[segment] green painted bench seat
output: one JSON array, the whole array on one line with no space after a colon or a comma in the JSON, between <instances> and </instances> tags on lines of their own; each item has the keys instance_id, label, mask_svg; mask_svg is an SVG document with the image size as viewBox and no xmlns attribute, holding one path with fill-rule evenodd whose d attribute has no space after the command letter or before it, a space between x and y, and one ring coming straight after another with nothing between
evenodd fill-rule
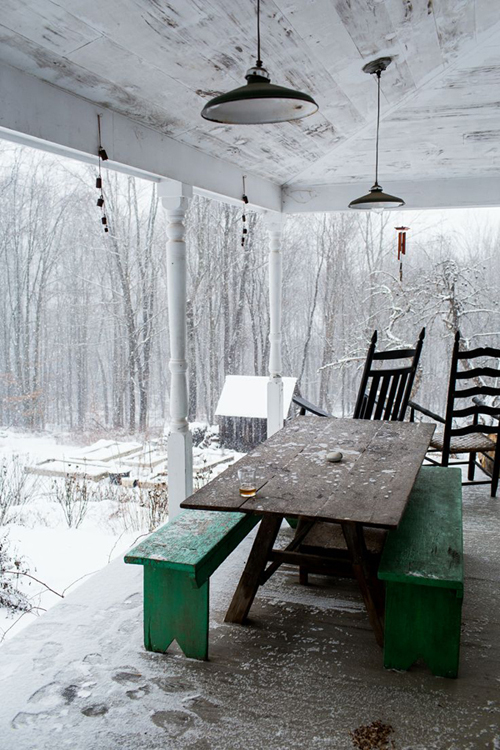
<instances>
[{"instance_id":1,"label":"green painted bench seat","mask_svg":"<svg viewBox=\"0 0 500 750\"><path fill-rule=\"evenodd\" d=\"M418 659L423 659L434 675L456 677L458 672L462 605L463 597L463 544L461 472L459 468L423 467L419 473L402 520L398 528L389 532L380 563L378 575L386 583L384 650L384 667L406 670Z\"/></svg>"},{"instance_id":2,"label":"green painted bench seat","mask_svg":"<svg viewBox=\"0 0 500 750\"><path fill-rule=\"evenodd\" d=\"M209 599L209 579L211 575L259 521L261 517L249 514L211 511L186 510L170 522L159 528L126 554L125 563L144 565L144 643L147 651L165 652L175 639L187 657L200 659L208 659Z\"/></svg>"}]
</instances>

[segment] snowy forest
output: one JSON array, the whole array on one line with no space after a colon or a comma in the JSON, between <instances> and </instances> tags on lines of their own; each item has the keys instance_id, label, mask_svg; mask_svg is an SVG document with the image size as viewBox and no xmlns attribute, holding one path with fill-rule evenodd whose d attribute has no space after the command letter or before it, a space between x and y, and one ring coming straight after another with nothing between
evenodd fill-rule
<instances>
[{"instance_id":1,"label":"snowy forest","mask_svg":"<svg viewBox=\"0 0 500 750\"><path fill-rule=\"evenodd\" d=\"M95 168L4 143L0 151L1 362L0 424L37 431L55 426L77 431L161 432L168 420L169 358L164 213L158 200L154 184L109 171L103 173L109 232L104 234L100 210L96 205ZM479 218L466 222L461 212L456 227L450 222L434 221L434 213L345 213L288 216L283 234L283 374L297 377L301 394L340 416L352 413L361 368L372 331L378 328L380 349L414 344L421 326L428 328L417 384L419 402L435 410L443 410L453 334L459 329L466 345L500 345L500 236L497 228ZM226 374L266 375L269 352L268 282L267 278L268 236L261 213L249 212L247 243L241 247L242 209L196 196L191 202L187 218L190 419L215 423L214 413ZM395 227L410 223L402 280L399 272Z\"/></svg>"}]
</instances>

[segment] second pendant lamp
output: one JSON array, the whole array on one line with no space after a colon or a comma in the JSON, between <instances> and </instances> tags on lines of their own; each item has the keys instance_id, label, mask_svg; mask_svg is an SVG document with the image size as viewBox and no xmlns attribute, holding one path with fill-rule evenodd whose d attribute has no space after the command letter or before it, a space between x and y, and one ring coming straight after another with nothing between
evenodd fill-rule
<instances>
[{"instance_id":1,"label":"second pendant lamp","mask_svg":"<svg viewBox=\"0 0 500 750\"><path fill-rule=\"evenodd\" d=\"M362 196L350 202L349 208L369 210L380 210L400 207L406 204L403 199L383 192L382 188L378 182L379 144L380 108L380 82L381 74L389 65L392 61L390 57L383 57L369 63L363 67L363 71L369 74L375 74L377 77L377 88L378 92L377 111L376 148L375 177L375 182L368 194Z\"/></svg>"},{"instance_id":2,"label":"second pendant lamp","mask_svg":"<svg viewBox=\"0 0 500 750\"><path fill-rule=\"evenodd\" d=\"M315 113L319 107L309 94L288 88L271 84L269 74L262 64L260 57L260 0L257 0L257 58L256 65L248 70L246 76L247 84L212 99L204 107L201 114L203 118L216 122L228 124L259 124L283 122L300 119Z\"/></svg>"}]
</instances>

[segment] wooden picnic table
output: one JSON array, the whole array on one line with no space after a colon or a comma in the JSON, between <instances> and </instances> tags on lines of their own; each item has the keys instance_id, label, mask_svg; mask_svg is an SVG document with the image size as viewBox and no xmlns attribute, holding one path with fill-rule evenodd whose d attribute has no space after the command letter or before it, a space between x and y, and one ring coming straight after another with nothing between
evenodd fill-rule
<instances>
[{"instance_id":1,"label":"wooden picnic table","mask_svg":"<svg viewBox=\"0 0 500 750\"><path fill-rule=\"evenodd\" d=\"M292 562L300 565L300 545L316 522L340 523L354 574L358 582L377 641L381 646L383 642L383 595L365 544L366 527L393 529L399 524L434 430L431 424L343 419L306 416L293 419L286 426L181 504L183 508L241 512L259 514L263 517L245 568L226 616L226 621L241 623L245 620L258 589L272 575L282 562ZM273 546L284 517L299 519L294 541L278 554L273 554ZM255 468L258 492L254 498L242 498L239 493L237 471L246 466ZM341 463L329 463L326 459L327 453L339 451L344 455Z\"/></svg>"}]
</instances>

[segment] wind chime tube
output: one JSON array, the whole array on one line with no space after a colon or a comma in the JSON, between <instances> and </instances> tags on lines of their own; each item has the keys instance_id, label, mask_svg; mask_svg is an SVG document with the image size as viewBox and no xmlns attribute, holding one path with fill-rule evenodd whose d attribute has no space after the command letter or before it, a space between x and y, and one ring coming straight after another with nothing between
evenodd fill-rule
<instances>
[{"instance_id":1,"label":"wind chime tube","mask_svg":"<svg viewBox=\"0 0 500 750\"><path fill-rule=\"evenodd\" d=\"M405 227L401 226L402 227L394 227L398 233L398 253L399 269L399 273L400 283L403 279L403 267L402 258L406 253L406 233L409 229L409 227Z\"/></svg>"}]
</instances>

